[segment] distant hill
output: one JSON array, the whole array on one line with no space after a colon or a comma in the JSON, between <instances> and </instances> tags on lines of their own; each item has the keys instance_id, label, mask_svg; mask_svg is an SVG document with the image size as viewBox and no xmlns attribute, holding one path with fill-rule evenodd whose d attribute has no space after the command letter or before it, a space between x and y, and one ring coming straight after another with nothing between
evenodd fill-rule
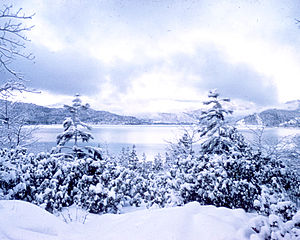
<instances>
[{"instance_id":1,"label":"distant hill","mask_svg":"<svg viewBox=\"0 0 300 240\"><path fill-rule=\"evenodd\" d=\"M280 124L281 127L299 127L300 129L300 117L297 117L295 118Z\"/></svg>"},{"instance_id":2,"label":"distant hill","mask_svg":"<svg viewBox=\"0 0 300 240\"><path fill-rule=\"evenodd\" d=\"M300 110L300 100L295 100L293 101L289 101L277 107L278 109L291 110Z\"/></svg>"},{"instance_id":3,"label":"distant hill","mask_svg":"<svg viewBox=\"0 0 300 240\"><path fill-rule=\"evenodd\" d=\"M193 110L187 110L184 112L174 112L172 113L166 112L146 113L140 114L137 116L145 119L148 119L154 123L163 124L189 124L196 123L198 122L198 118L201 114L203 110L207 109L207 107L205 106L201 106L204 108L200 108ZM250 114L256 111L258 108L255 104L249 103L248 103L231 102L226 104L225 108L228 109L233 110L233 114L227 116L226 120L230 122L234 122L234 123L250 113Z\"/></svg>"},{"instance_id":4,"label":"distant hill","mask_svg":"<svg viewBox=\"0 0 300 240\"><path fill-rule=\"evenodd\" d=\"M153 124L190 124L196 121L194 120L191 116L190 117L191 113L183 113L185 112L177 113L168 113L163 112L159 113L150 113L138 115L143 119L148 119L148 122L150 122Z\"/></svg>"},{"instance_id":5,"label":"distant hill","mask_svg":"<svg viewBox=\"0 0 300 240\"><path fill-rule=\"evenodd\" d=\"M13 106L14 115L18 115L23 117L25 121L29 124L61 124L64 120L70 114L63 108L51 108L37 105L29 103L15 102ZM148 121L131 116L123 116L105 111L100 111L89 109L80 113L80 118L82 121L94 124L109 124L132 125L145 124L149 123ZM4 100L0 100L0 108L4 108Z\"/></svg>"},{"instance_id":6,"label":"distant hill","mask_svg":"<svg viewBox=\"0 0 300 240\"><path fill-rule=\"evenodd\" d=\"M109 111L98 111L93 109L89 109L80 113L80 119L85 122L93 124L106 124L129 125L154 124L190 124L195 122L195 120L192 116L200 115L202 109L187 112L185 113L156 113L141 115L139 117L129 116L124 116L108 112ZM240 125L260 125L262 124L269 127L275 127L279 126L288 127L300 127L300 100L292 101L280 106L282 109L275 108L266 110L259 113L252 114L236 119L236 116L229 116L228 120L232 122L236 122ZM53 108L41 106L30 103L17 102L13 104L13 109L14 115L20 115L29 124L61 124L69 114L64 108ZM4 100L0 100L0 109L3 113Z\"/></svg>"},{"instance_id":7,"label":"distant hill","mask_svg":"<svg viewBox=\"0 0 300 240\"><path fill-rule=\"evenodd\" d=\"M297 101L292 101L288 102L283 105L280 106L281 109L274 108L272 109L268 109L259 113L252 114L245 117L238 121L238 124L255 125L264 125L270 127L276 127L280 126L287 127L300 127L300 100L295 100Z\"/></svg>"},{"instance_id":8,"label":"distant hill","mask_svg":"<svg viewBox=\"0 0 300 240\"><path fill-rule=\"evenodd\" d=\"M230 115L227 117L227 121L241 125L262 125L270 127L300 127L300 102L294 101L295 102L290 102L283 106L286 109L280 109L274 108L265 110L261 112L248 115ZM147 121L154 123L165 124L189 124L197 122L197 116L201 115L201 109L196 110L183 113L156 113L145 115L140 115L150 120Z\"/></svg>"}]
</instances>

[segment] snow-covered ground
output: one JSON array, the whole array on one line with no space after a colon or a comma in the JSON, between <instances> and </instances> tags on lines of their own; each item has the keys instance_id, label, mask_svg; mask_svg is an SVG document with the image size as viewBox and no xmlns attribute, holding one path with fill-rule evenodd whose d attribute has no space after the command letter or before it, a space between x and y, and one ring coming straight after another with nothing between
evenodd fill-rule
<instances>
[{"instance_id":1,"label":"snow-covered ground","mask_svg":"<svg viewBox=\"0 0 300 240\"><path fill-rule=\"evenodd\" d=\"M216 240L220 239L235 240L249 239L252 231L249 227L249 220L255 215L247 213L240 209L232 210L225 208L219 208L212 206L200 206L197 202L190 203L182 207L177 207L161 209L146 209L131 211L121 214L107 214L101 215L87 214L74 207L65 210L61 216L57 217L34 205L26 202L13 200L7 201L3 199L0 203L0 240L95 240L99 239L104 240L110 239L121 240L161 240L190 240L195 239Z\"/></svg>"}]
</instances>

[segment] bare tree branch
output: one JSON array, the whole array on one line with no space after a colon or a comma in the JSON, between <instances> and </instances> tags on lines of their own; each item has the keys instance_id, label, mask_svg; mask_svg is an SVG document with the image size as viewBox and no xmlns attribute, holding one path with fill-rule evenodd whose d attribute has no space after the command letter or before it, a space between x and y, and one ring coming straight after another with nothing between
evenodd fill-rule
<instances>
[{"instance_id":1,"label":"bare tree branch","mask_svg":"<svg viewBox=\"0 0 300 240\"><path fill-rule=\"evenodd\" d=\"M25 34L27 32L31 30L35 26L25 26L24 21L32 19L35 14L27 15L23 14L21 8L14 12L12 5L8 6L3 5L3 10L0 10L0 69L2 69L9 73L16 78L22 80L23 76L11 67L11 63L18 57L19 57L31 60L34 59L33 54L24 52L24 50L26 47L26 42L29 41Z\"/></svg>"},{"instance_id":2,"label":"bare tree branch","mask_svg":"<svg viewBox=\"0 0 300 240\"><path fill-rule=\"evenodd\" d=\"M0 147L4 147L13 148L19 146L25 146L30 144L34 142L33 135L34 131L37 130L37 126L28 126L28 119L25 114L21 114L17 102L9 101L7 98L11 96L7 95L5 100L2 100L0 106Z\"/></svg>"}]
</instances>

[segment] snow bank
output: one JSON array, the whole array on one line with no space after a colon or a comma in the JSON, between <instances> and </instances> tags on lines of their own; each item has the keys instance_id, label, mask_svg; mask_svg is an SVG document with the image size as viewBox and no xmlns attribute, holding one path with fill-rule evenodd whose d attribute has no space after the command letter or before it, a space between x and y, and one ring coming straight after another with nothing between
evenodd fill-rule
<instances>
[{"instance_id":1,"label":"snow bank","mask_svg":"<svg viewBox=\"0 0 300 240\"><path fill-rule=\"evenodd\" d=\"M136 211L118 215L112 214L99 215L89 214L85 220L85 225L80 221L74 221L67 224L60 219L52 215L40 208L31 204L20 201L0 201L0 239L29 240L64 240L68 239L77 240L93 240L97 239L108 240L128 239L133 240L157 240L161 239L186 240L202 239L211 240L226 239L235 240L249 239L250 232L245 230L252 215L245 213L242 209L232 210L225 208L217 208L213 206L200 206L197 202L190 203L182 207L178 207L161 209L148 209ZM74 208L67 213L69 214L76 209Z\"/></svg>"},{"instance_id":2,"label":"snow bank","mask_svg":"<svg viewBox=\"0 0 300 240\"><path fill-rule=\"evenodd\" d=\"M58 218L37 206L23 201L13 200L2 200L0 203L0 240L49 240L72 239L70 238L64 238L67 234L72 232L71 227L66 224Z\"/></svg>"}]
</instances>

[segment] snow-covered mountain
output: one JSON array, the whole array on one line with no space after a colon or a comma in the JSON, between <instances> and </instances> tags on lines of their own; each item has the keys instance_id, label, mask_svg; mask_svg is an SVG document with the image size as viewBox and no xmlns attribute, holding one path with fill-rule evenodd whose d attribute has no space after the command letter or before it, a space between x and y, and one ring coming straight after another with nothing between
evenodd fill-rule
<instances>
[{"instance_id":1,"label":"snow-covered mountain","mask_svg":"<svg viewBox=\"0 0 300 240\"><path fill-rule=\"evenodd\" d=\"M155 113L146 113L135 115L140 118L148 119L154 123L183 124L189 124L195 122L197 118L206 107L204 104L201 108L193 110L188 110L181 112L165 113L167 112ZM228 116L229 121L235 122L247 115L254 113L260 109L255 103L237 100L233 100L224 107L233 111L233 115Z\"/></svg>"},{"instance_id":2,"label":"snow-covered mountain","mask_svg":"<svg viewBox=\"0 0 300 240\"><path fill-rule=\"evenodd\" d=\"M300 100L294 100L270 109L255 113L253 106L241 106L238 104L231 105L230 108L234 110L234 114L232 116L228 116L228 120L232 122L236 122L241 125L245 124L250 125L264 125L272 127L275 126L299 127L300 109ZM146 113L135 116L124 116L108 112L109 111L101 111L90 109L87 112L81 113L81 117L82 121L94 124L127 124L131 125L150 124L190 124L197 121L195 116L200 116L202 109L193 110L184 112L170 113ZM28 124L61 124L67 115L67 111L63 108L51 108L28 103L17 102L12 105L11 111L14 111L14 115L20 115ZM0 100L0 111L4 109L4 100Z\"/></svg>"},{"instance_id":3,"label":"snow-covered mountain","mask_svg":"<svg viewBox=\"0 0 300 240\"><path fill-rule=\"evenodd\" d=\"M252 114L245 117L238 121L237 123L241 125L245 124L248 125L264 125L270 127L276 127L280 126L291 127L300 127L299 121L300 115L300 109L297 105L296 107L293 103L293 108L291 108L291 105L286 105L287 109L268 109L261 112Z\"/></svg>"},{"instance_id":4,"label":"snow-covered mountain","mask_svg":"<svg viewBox=\"0 0 300 240\"><path fill-rule=\"evenodd\" d=\"M232 102L229 107L233 111L233 115L228 116L228 121L232 122L236 122L240 125L263 125L271 127L283 126L286 127L300 127L300 100L295 100L261 111L260 112L258 107L252 104L243 104ZM156 113L148 114L141 115L146 119L154 123L182 124L184 123L188 124L192 123L196 121L193 116L200 116L202 109L197 109L197 110L175 113Z\"/></svg>"},{"instance_id":5,"label":"snow-covered mountain","mask_svg":"<svg viewBox=\"0 0 300 240\"><path fill-rule=\"evenodd\" d=\"M300 110L300 100L292 100L294 101L289 101L276 107L276 108L284 110Z\"/></svg>"},{"instance_id":6,"label":"snow-covered mountain","mask_svg":"<svg viewBox=\"0 0 300 240\"><path fill-rule=\"evenodd\" d=\"M51 108L28 103L17 102L9 105L9 111L12 111L14 115L18 115L22 117L27 124L61 124L67 115L68 117L68 112L63 108ZM145 124L149 123L144 120L131 116L123 116L105 111L100 111L89 109L85 112L83 112L79 115L82 121L94 124ZM5 108L4 100L0 100L0 111Z\"/></svg>"},{"instance_id":7,"label":"snow-covered mountain","mask_svg":"<svg viewBox=\"0 0 300 240\"><path fill-rule=\"evenodd\" d=\"M189 124L195 121L196 120L191 117L191 112L187 112L171 113L167 113L161 112L163 113L146 113L137 115L137 117L144 119L146 119L150 122L154 124Z\"/></svg>"}]
</instances>

